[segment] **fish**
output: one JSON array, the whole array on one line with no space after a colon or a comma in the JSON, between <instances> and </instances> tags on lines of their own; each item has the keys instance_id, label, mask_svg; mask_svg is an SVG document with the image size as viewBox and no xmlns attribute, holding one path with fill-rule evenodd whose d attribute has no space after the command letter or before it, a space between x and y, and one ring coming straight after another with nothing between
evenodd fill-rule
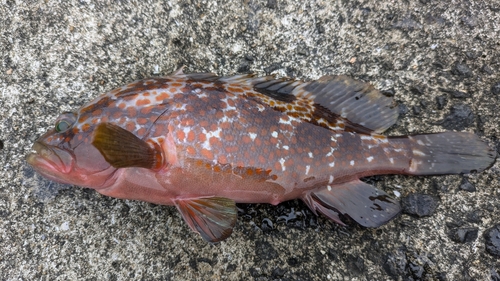
<instances>
[{"instance_id":1,"label":"fish","mask_svg":"<svg viewBox=\"0 0 500 281\"><path fill-rule=\"evenodd\" d=\"M237 203L269 203L275 205L288 200L301 199L316 215L320 214L343 226L349 221L369 228L380 227L395 218L401 211L400 203L382 190L365 182L361 178L374 175L399 174L416 176L425 175L464 174L483 171L494 163L498 154L477 136L467 132L447 132L401 136L386 136L381 134L395 124L398 118L398 107L393 100L368 83L342 75L328 75L309 81L248 74L221 76L211 73L184 73L182 68L166 76L143 79L104 93L73 112L64 112L57 118L53 127L35 141L26 161L38 172L49 180L90 188L106 196L175 206L188 226L205 240L214 243L229 238L237 221Z\"/></svg>"}]
</instances>

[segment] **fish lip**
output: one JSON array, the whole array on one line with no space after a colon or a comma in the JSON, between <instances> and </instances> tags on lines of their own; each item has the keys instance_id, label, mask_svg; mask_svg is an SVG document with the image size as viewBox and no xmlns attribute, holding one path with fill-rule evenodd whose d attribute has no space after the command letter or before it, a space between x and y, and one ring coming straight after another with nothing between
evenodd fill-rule
<instances>
[{"instance_id":1,"label":"fish lip","mask_svg":"<svg viewBox=\"0 0 500 281\"><path fill-rule=\"evenodd\" d=\"M64 150L57 148L50 147L46 145L39 141L36 141L33 145L32 149L34 152L29 153L26 157L26 161L38 171L44 174L53 175L55 171L55 173L60 173L67 174L71 171L73 167L74 159L70 153Z\"/></svg>"}]
</instances>

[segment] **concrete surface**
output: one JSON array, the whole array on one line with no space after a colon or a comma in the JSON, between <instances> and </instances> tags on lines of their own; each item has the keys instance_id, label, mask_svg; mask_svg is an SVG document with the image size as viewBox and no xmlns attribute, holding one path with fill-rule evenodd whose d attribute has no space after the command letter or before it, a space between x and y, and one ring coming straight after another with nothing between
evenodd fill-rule
<instances>
[{"instance_id":1,"label":"concrete surface","mask_svg":"<svg viewBox=\"0 0 500 281\"><path fill-rule=\"evenodd\" d=\"M221 74L253 72L263 75L268 72L312 80L326 74L347 74L372 83L378 88L394 94L403 112L397 124L388 133L392 135L443 131L446 127L476 133L493 146L499 147L499 91L493 86L500 82L500 2L475 0L365 1L299 1L286 0L200 1L132 1L0 0L0 138L3 148L0 152L0 280L11 280L487 280L500 278L500 259L485 252L483 232L500 222L500 188L498 163L486 172L466 177L476 191L461 190L462 176L424 177L385 176L369 179L392 195L395 191L404 197L414 193L432 195L440 204L431 216L418 218L404 214L380 229L363 229L357 226L339 227L322 218L315 218L302 203L294 201L276 207L264 205L241 205L240 217L233 235L219 245L209 245L190 231L174 208L104 197L91 190L55 184L43 180L27 167L24 158L36 138L51 126L60 112L75 109L98 94L142 77L166 74L185 64L188 72L212 71ZM477 236L464 244L451 239L456 228L477 229Z\"/></svg>"}]
</instances>

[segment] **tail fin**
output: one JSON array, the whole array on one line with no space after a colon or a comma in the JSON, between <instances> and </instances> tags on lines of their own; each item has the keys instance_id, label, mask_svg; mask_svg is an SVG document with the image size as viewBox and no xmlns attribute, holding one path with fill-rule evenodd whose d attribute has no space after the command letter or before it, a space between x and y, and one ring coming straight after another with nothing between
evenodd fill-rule
<instances>
[{"instance_id":1,"label":"tail fin","mask_svg":"<svg viewBox=\"0 0 500 281\"><path fill-rule=\"evenodd\" d=\"M413 156L410 162L410 166L407 172L412 175L425 175L456 174L478 172L485 170L493 164L497 156L496 151L492 149L476 135L470 133L456 132L446 132L442 133L417 135L408 137L413 152Z\"/></svg>"}]
</instances>

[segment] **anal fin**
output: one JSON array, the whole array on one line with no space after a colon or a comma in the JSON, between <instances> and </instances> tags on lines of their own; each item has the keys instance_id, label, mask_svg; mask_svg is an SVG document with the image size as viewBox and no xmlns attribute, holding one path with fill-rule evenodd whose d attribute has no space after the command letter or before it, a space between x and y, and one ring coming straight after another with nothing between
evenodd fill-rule
<instances>
[{"instance_id":1,"label":"anal fin","mask_svg":"<svg viewBox=\"0 0 500 281\"><path fill-rule=\"evenodd\" d=\"M318 211L332 220L344 226L344 224L339 217L339 214L348 216L361 225L365 227L378 227L386 223L395 217L401 210L399 203L390 197L384 192L374 187L359 180L355 180L350 182L320 188L307 193L302 199L314 212Z\"/></svg>"},{"instance_id":2,"label":"anal fin","mask_svg":"<svg viewBox=\"0 0 500 281\"><path fill-rule=\"evenodd\" d=\"M193 231L199 233L203 239L209 242L218 242L223 240L230 236L237 219L237 211L235 202L231 199L220 197L210 197L206 198L182 199L173 201L180 212L183 218Z\"/></svg>"}]
</instances>

